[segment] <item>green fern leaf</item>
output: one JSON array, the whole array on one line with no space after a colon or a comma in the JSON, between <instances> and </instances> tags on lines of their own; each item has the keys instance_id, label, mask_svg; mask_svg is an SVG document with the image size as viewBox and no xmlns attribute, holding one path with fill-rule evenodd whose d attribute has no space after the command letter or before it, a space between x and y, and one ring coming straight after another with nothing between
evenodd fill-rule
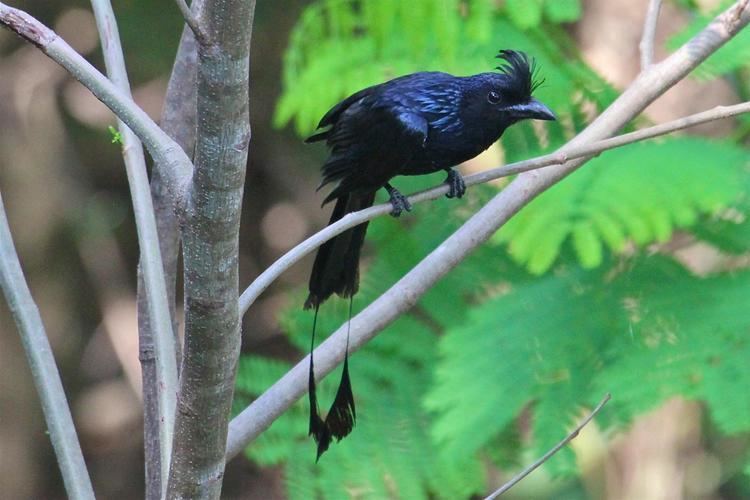
<instances>
[{"instance_id":1,"label":"green fern leaf","mask_svg":"<svg viewBox=\"0 0 750 500\"><path fill-rule=\"evenodd\" d=\"M745 164L746 151L731 145L690 138L678 138L656 143L643 143L606 153L549 190L527 206L494 237L495 242L508 244L510 256L536 274L542 274L553 265L568 237L583 267L594 267L602 262L601 244L605 243L614 251L622 251L626 237L641 246L667 241L676 228L689 226L702 214L711 214L731 205L743 193L740 177ZM705 182L707 168L711 171L711 182Z\"/></svg>"},{"instance_id":2,"label":"green fern leaf","mask_svg":"<svg viewBox=\"0 0 750 500\"><path fill-rule=\"evenodd\" d=\"M726 209L704 218L695 225L691 230L698 238L712 245L725 252L736 254L742 254L750 251L750 182L744 177L743 193L739 200Z\"/></svg>"},{"instance_id":3,"label":"green fern leaf","mask_svg":"<svg viewBox=\"0 0 750 500\"><path fill-rule=\"evenodd\" d=\"M747 290L750 285L750 272L699 279L668 259L653 257L632 262L632 271L610 278L604 272L573 270L545 277L474 308L462 325L451 329L440 339L435 384L425 399L426 406L437 415L432 433L443 450L459 457L473 456L497 437L526 406L533 403L534 454L540 454L560 439L581 413L581 407L589 406L610 391L616 403L602 414L604 421L626 421L675 395L702 400L708 405L712 419L723 433L731 434L750 430L750 394L737 388L750 386L750 374L744 368L750 352L750 317L736 312L748 308ZM574 458L569 451L552 459L546 466L555 473L571 473L574 469ZM603 416L616 410L618 417Z\"/></svg>"},{"instance_id":4,"label":"green fern leaf","mask_svg":"<svg viewBox=\"0 0 750 500\"><path fill-rule=\"evenodd\" d=\"M746 432L750 426L750 396L737 388L750 386L750 374L744 367L750 355L750 340L747 335L750 318L736 312L748 309L747 291L750 281L750 272L733 275L721 275L704 279L695 278L679 267L655 270L655 266L645 266L631 277L632 282L626 290L636 306L630 317L629 336L620 338L611 348L626 354L613 362L596 379L595 385L599 391L610 390L630 414L644 412L675 395L706 402L711 417L721 431L727 434Z\"/></svg>"}]
</instances>

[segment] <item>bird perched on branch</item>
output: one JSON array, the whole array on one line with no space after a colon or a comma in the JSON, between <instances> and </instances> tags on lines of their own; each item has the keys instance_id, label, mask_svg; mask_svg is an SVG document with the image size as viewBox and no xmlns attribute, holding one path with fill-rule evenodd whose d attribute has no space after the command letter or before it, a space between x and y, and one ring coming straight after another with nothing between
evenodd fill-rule
<instances>
[{"instance_id":1,"label":"bird perched on branch","mask_svg":"<svg viewBox=\"0 0 750 500\"><path fill-rule=\"evenodd\" d=\"M412 209L410 203L390 182L395 176L428 174L441 170L447 171L448 197L462 198L466 188L461 175L452 167L476 156L498 140L507 127L526 119L555 120L554 112L531 95L542 82L535 79L535 65L523 52L502 49L497 56L503 61L496 71L463 77L437 72L421 72L407 75L359 91L334 106L321 119L318 128L329 128L308 138L306 142L326 141L331 153L322 167L322 181L318 189L330 183L337 183L322 204L336 200L329 224L334 223L348 213L371 207L378 189L385 188L389 195L394 217ZM319 248L311 274L305 309L314 308L313 344L319 306L334 293L350 299L351 318L351 297L358 291L360 254L368 224L365 222L334 237ZM319 414L316 395L311 344L309 380L310 416L310 433L318 444L317 457L325 452L333 438L340 440L351 432L356 416L348 369L348 352L345 358L341 382L333 404L325 421Z\"/></svg>"}]
</instances>

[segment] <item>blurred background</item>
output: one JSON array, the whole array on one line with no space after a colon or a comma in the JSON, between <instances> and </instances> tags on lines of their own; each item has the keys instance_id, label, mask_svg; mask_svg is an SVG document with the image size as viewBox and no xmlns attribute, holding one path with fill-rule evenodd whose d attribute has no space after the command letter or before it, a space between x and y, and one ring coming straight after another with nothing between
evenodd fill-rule
<instances>
[{"instance_id":1,"label":"blurred background","mask_svg":"<svg viewBox=\"0 0 750 500\"><path fill-rule=\"evenodd\" d=\"M568 185L527 211L491 242L482 266L494 265L491 273L469 262L463 276L483 275L482 280L433 293L371 351L354 356L352 366L362 419L351 438L338 444L315 469L313 445L305 439L304 405L296 407L255 449L229 463L224 488L225 498L478 498L555 441L608 391L613 392L612 410L575 440L568 457L530 477L509 496L517 498L708 499L750 497L747 459L750 423L746 366L748 316L746 200L748 120L727 120L689 131L699 136L620 156L604 156L584 170L641 168L643 177L614 177L607 182L575 173ZM483 169L551 149L573 135L635 77L640 65L638 49L648 0L422 1L412 3L289 0L257 3L250 72L252 136L243 211L240 267L242 288L284 252L328 222L315 189L325 150L301 142L329 106L359 88L407 72L430 68L463 74L492 70L496 49L521 48L535 56L546 82L537 94L562 117L552 128L525 126L463 169ZM123 160L106 127L115 123L107 108L39 51L0 30L0 186L19 255L52 344L98 497L117 499L139 498L143 491L142 421L135 309L137 242ZM0 300L0 499L66 497L21 344L6 304ZM303 355L310 318L299 312L310 264L309 258L283 275L245 315L237 409ZM157 120L181 29L179 13L170 2L125 0L114 3L136 101ZM460 204L442 201L417 209L407 222L373 223L359 309L438 243L437 235L419 239L420 232L444 225L446 234L503 183L495 183ZM681 82L647 110L640 124L656 123L748 98L747 36L696 77ZM97 32L87 2L14 1L48 25L99 68L103 67ZM657 34L657 59L705 23L721 1L664 1ZM611 197L630 212L603 222L582 212L541 226L540 232L560 233L548 242L526 228L562 207L584 205L592 192L608 194L612 184L624 188ZM451 356L473 342L495 353L486 366L508 365L466 402L457 397L473 374L452 363L474 364L471 351ZM492 331L516 325L509 333L548 346L565 337L549 348L482 343L474 329ZM404 477L432 448L413 441L409 426L424 422L441 458ZM412 395L388 390L402 381L367 375L404 369L421 378ZM537 308L569 289L591 316L560 319L577 305ZM357 446L357 437L388 436L386 452ZM432 343L440 337L434 358L406 350L397 340L408 338L414 352ZM504 403L522 380L536 381L524 399ZM408 191L442 182L438 177L397 182ZM332 305L323 326L333 330L346 305ZM612 323L607 307L625 314L624 323ZM699 311L713 297L727 308ZM380 416L385 401L402 414ZM379 356L404 361L391 370ZM486 430L463 442L472 425ZM532 369L535 359L559 360ZM369 476L355 468L357 461L372 469ZM520 309L515 312L507 297L517 297ZM694 340L718 337L709 347ZM600 340L610 335L623 345ZM483 411L499 420L482 420Z\"/></svg>"}]
</instances>

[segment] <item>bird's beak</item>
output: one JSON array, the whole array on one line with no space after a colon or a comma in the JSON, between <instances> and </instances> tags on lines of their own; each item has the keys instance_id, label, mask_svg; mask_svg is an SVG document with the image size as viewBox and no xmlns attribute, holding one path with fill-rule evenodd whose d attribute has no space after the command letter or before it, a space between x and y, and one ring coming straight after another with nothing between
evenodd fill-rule
<instances>
[{"instance_id":1,"label":"bird's beak","mask_svg":"<svg viewBox=\"0 0 750 500\"><path fill-rule=\"evenodd\" d=\"M553 121L556 120L556 115L544 104L535 98L532 97L527 103L515 105L510 108L511 113L515 118L522 119L532 119Z\"/></svg>"}]
</instances>

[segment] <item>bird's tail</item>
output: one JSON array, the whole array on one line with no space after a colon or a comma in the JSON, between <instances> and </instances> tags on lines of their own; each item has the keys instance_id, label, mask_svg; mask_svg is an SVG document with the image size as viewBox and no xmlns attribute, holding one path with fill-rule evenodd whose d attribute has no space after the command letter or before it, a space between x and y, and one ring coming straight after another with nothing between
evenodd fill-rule
<instances>
[{"instance_id":1,"label":"bird's tail","mask_svg":"<svg viewBox=\"0 0 750 500\"><path fill-rule=\"evenodd\" d=\"M334 293L342 297L351 297L357 292L359 284L359 264L360 254L369 222L365 222L355 227L347 230L323 244L319 249L314 262L309 283L309 294L304 306L305 309L317 307ZM372 206L375 196L375 192L369 193L344 195L338 198L330 220L329 225L340 219L348 213L360 210Z\"/></svg>"},{"instance_id":2,"label":"bird's tail","mask_svg":"<svg viewBox=\"0 0 750 500\"><path fill-rule=\"evenodd\" d=\"M315 313L310 351L309 378L308 382L310 413L310 425L309 432L314 438L317 444L317 460L327 450L333 438L340 440L352 431L356 418L356 413L348 368L348 354L349 332L347 330L347 342L341 379L334 401L324 421L320 415L317 399L314 371L313 350L319 305L334 293L350 299L349 310L349 321L352 313L352 296L358 291L359 273L359 259L368 223L366 222L344 232L322 245L319 249L314 263L309 285L309 295L305 303L305 309L314 308ZM367 208L373 204L375 193L349 194L338 198L329 223L334 223L348 213Z\"/></svg>"}]
</instances>

